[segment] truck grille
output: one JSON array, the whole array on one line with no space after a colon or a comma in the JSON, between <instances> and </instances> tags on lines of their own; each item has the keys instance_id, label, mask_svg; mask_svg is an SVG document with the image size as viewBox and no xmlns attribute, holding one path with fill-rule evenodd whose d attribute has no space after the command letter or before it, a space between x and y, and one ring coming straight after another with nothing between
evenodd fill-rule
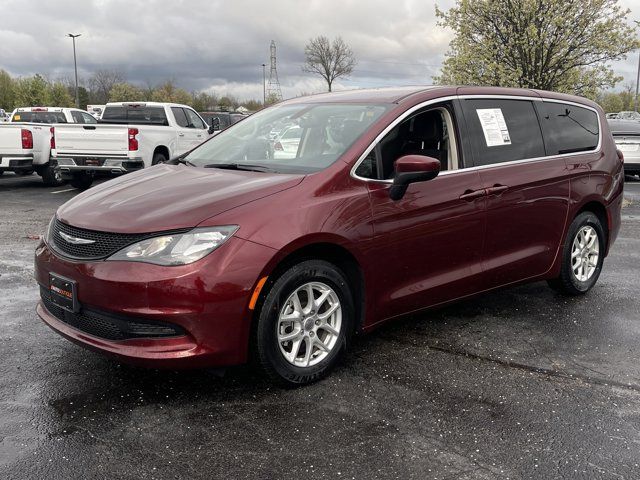
<instances>
[{"instance_id":1,"label":"truck grille","mask_svg":"<svg viewBox=\"0 0 640 480\"><path fill-rule=\"evenodd\" d=\"M179 336L186 334L179 326L166 323L141 321L118 316L109 315L85 309L78 313L69 312L54 303L48 290L41 286L40 291L42 302L47 311L59 320L76 329L96 337L108 340L124 340L138 338L157 338Z\"/></svg>"},{"instance_id":2,"label":"truck grille","mask_svg":"<svg viewBox=\"0 0 640 480\"><path fill-rule=\"evenodd\" d=\"M141 240L159 235L159 233L127 234L105 232L83 229L71 226L62 222L57 217L49 233L49 242L55 250L65 256L76 259L87 260L97 260L106 258L125 247ZM93 243L83 244L71 243L64 239L61 233L77 238L94 241ZM161 232L162 234L179 233L187 231L189 229L182 229L182 230L170 232Z\"/></svg>"}]
</instances>

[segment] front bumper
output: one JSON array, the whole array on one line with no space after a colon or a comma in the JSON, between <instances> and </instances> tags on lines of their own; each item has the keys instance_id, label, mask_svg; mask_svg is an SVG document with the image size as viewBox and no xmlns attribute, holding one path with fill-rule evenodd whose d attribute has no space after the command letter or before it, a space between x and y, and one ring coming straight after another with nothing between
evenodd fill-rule
<instances>
[{"instance_id":1,"label":"front bumper","mask_svg":"<svg viewBox=\"0 0 640 480\"><path fill-rule=\"evenodd\" d=\"M42 289L49 290L49 273L54 273L76 281L80 312L99 312L116 317L149 323L168 324L179 327L179 334L159 338L143 337L115 340L96 335L96 330L85 329L61 320L44 306L46 302L40 301L37 307L37 313L45 323L63 336L80 345L116 357L123 362L157 368L186 368L236 365L246 361L252 313L248 308L249 300L264 267L275 254L275 250L234 237L213 253L191 265L167 267L137 262L111 261L78 262L59 257L43 242L36 248L35 265L35 276Z\"/></svg>"},{"instance_id":2,"label":"front bumper","mask_svg":"<svg viewBox=\"0 0 640 480\"><path fill-rule=\"evenodd\" d=\"M144 165L143 159L138 157L126 158L116 158L105 156L99 156L93 157L83 156L69 157L59 156L52 159L52 163L55 163L63 176L71 176L75 173L80 172L90 172L100 174L119 175L142 169Z\"/></svg>"},{"instance_id":3,"label":"front bumper","mask_svg":"<svg viewBox=\"0 0 640 480\"><path fill-rule=\"evenodd\" d=\"M33 170L33 154L19 155L13 154L15 155L0 155L0 171L28 171Z\"/></svg>"}]
</instances>

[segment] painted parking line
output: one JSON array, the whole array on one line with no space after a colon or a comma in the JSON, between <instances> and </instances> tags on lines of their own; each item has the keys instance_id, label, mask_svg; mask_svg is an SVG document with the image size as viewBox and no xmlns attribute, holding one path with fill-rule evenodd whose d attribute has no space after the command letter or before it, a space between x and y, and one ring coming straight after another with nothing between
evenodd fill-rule
<instances>
[{"instance_id":1,"label":"painted parking line","mask_svg":"<svg viewBox=\"0 0 640 480\"><path fill-rule=\"evenodd\" d=\"M77 189L74 188L70 188L68 189L57 191L53 191L50 193L54 194L67 192L72 191Z\"/></svg>"}]
</instances>

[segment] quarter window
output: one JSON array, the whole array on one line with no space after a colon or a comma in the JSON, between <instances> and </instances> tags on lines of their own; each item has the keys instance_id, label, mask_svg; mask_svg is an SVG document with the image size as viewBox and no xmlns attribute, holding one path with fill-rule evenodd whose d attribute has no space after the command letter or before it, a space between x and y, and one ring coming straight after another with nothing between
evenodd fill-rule
<instances>
[{"instance_id":1,"label":"quarter window","mask_svg":"<svg viewBox=\"0 0 640 480\"><path fill-rule=\"evenodd\" d=\"M565 154L595 150L599 142L599 124L597 114L591 110L573 105L553 102L543 102L539 107L542 128L544 133L547 155Z\"/></svg>"},{"instance_id":2,"label":"quarter window","mask_svg":"<svg viewBox=\"0 0 640 480\"><path fill-rule=\"evenodd\" d=\"M471 142L473 146L474 162L476 166L488 165L539 157L543 157L545 153L544 145L541 131L536 112L532 101L524 100L478 99L462 100L465 118L471 137Z\"/></svg>"}]
</instances>

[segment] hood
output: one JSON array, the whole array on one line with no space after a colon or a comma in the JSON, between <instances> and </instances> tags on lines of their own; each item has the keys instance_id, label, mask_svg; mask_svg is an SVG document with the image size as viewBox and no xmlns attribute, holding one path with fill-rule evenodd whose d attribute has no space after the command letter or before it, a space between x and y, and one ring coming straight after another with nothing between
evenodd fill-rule
<instances>
[{"instance_id":1,"label":"hood","mask_svg":"<svg viewBox=\"0 0 640 480\"><path fill-rule=\"evenodd\" d=\"M279 192L299 184L305 176L189 167L182 165L158 165L110 181L92 188L78 195L60 207L57 213L59 219L73 226L94 230L124 233L143 233L194 227L206 219L233 208Z\"/></svg>"}]
</instances>

